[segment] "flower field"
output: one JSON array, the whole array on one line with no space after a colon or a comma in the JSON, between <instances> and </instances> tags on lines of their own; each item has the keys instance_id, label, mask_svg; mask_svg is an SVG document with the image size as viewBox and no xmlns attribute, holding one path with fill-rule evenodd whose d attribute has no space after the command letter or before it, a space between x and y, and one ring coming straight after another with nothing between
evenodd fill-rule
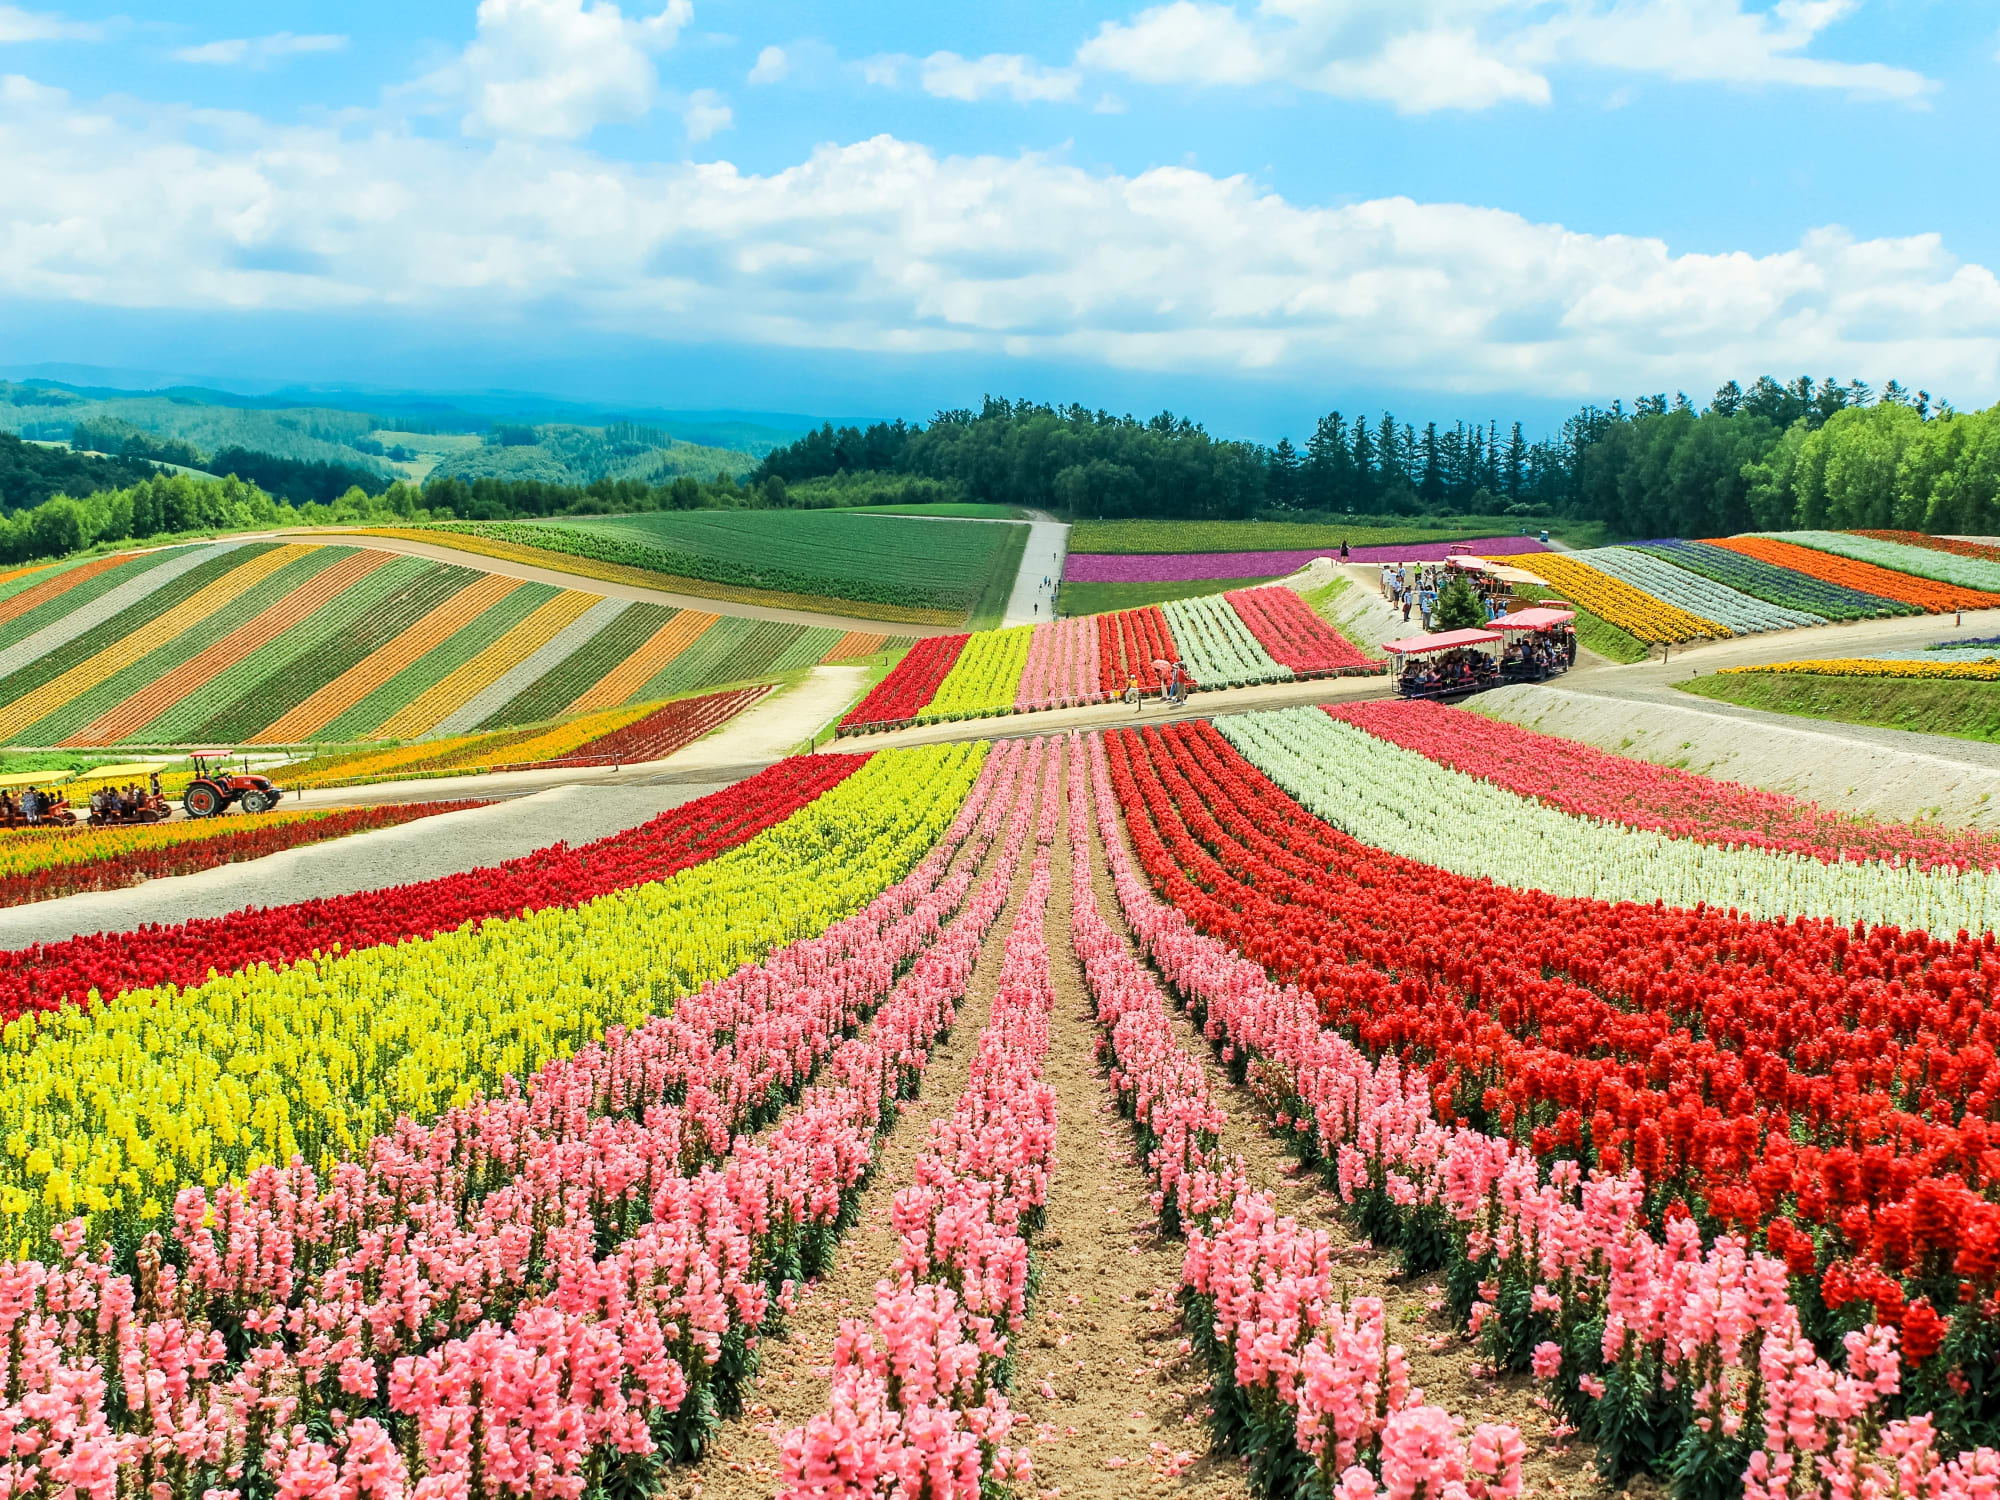
<instances>
[{"instance_id":1,"label":"flower field","mask_svg":"<svg viewBox=\"0 0 2000 1500\"><path fill-rule=\"evenodd\" d=\"M1773 630L1798 628L1827 623L1824 617L1806 611L1773 604L1640 551L1623 547L1605 547L1570 554L1574 559L1688 613L1717 622L1738 635Z\"/></svg>"},{"instance_id":2,"label":"flower field","mask_svg":"<svg viewBox=\"0 0 2000 1500\"><path fill-rule=\"evenodd\" d=\"M1319 557L1338 557L1339 539L1316 548L1226 552L1177 552L1170 542L1159 551L1101 552L1072 552L1065 563L1064 580L1083 582L1175 582L1280 576L1294 572ZM1473 539L1427 540L1350 546L1349 560L1356 563L1441 562L1453 548L1469 544L1477 554L1497 556L1537 556L1548 551L1540 542L1524 537L1493 537ZM1166 528L1170 538L1185 534L1185 524Z\"/></svg>"},{"instance_id":3,"label":"flower field","mask_svg":"<svg viewBox=\"0 0 2000 1500\"><path fill-rule=\"evenodd\" d=\"M12 744L74 746L236 743L278 745L491 730L763 681L886 643L881 635L721 616L549 587L363 547L224 543L129 554L21 576L13 593L0 598L0 727Z\"/></svg>"},{"instance_id":4,"label":"flower field","mask_svg":"<svg viewBox=\"0 0 2000 1500\"><path fill-rule=\"evenodd\" d=\"M1535 573L1572 602L1645 642L1670 643L1731 636L1731 627L1692 612L1565 554L1547 553L1534 558L1531 565Z\"/></svg>"},{"instance_id":5,"label":"flower field","mask_svg":"<svg viewBox=\"0 0 2000 1500\"><path fill-rule=\"evenodd\" d=\"M1896 601L1932 613L2000 606L2000 596L1961 586L1941 583L1869 561L1853 559L1814 547L1800 545L1778 537L1742 536L1712 539L1711 545L1824 581Z\"/></svg>"},{"instance_id":6,"label":"flower field","mask_svg":"<svg viewBox=\"0 0 2000 1500\"><path fill-rule=\"evenodd\" d=\"M1227 597L1212 595L1168 602L1161 607L1183 661L1198 683L1213 686L1238 686L1293 678L1292 669L1273 659Z\"/></svg>"},{"instance_id":7,"label":"flower field","mask_svg":"<svg viewBox=\"0 0 2000 1500\"><path fill-rule=\"evenodd\" d=\"M1870 594L1733 551L1713 543L1666 539L1632 544L1629 550L1646 554L1770 604L1834 621L1920 613L1918 606Z\"/></svg>"},{"instance_id":8,"label":"flower field","mask_svg":"<svg viewBox=\"0 0 2000 1500\"><path fill-rule=\"evenodd\" d=\"M1162 687L1155 661L1181 661L1200 686L1217 688L1290 679L1300 673L1373 672L1381 670L1290 590L1271 586L958 637L922 639L841 723L844 733L912 722L1008 712L1028 713L1104 702L1123 693L1133 679L1148 693Z\"/></svg>"},{"instance_id":9,"label":"flower field","mask_svg":"<svg viewBox=\"0 0 2000 1500\"><path fill-rule=\"evenodd\" d=\"M1949 553L1959 556L2000 563L2000 548L1988 543L1947 536L1932 536L1914 532L1887 530L1862 530L1850 534L1857 536Z\"/></svg>"},{"instance_id":10,"label":"flower field","mask_svg":"<svg viewBox=\"0 0 2000 1500\"><path fill-rule=\"evenodd\" d=\"M277 812L253 821L241 818L96 829L21 830L0 832L0 908L90 891L120 889L147 880L190 873L374 829L391 827L436 814L484 805L461 800L379 808Z\"/></svg>"},{"instance_id":11,"label":"flower field","mask_svg":"<svg viewBox=\"0 0 2000 1500\"><path fill-rule=\"evenodd\" d=\"M1959 550L1910 545L1875 534L1808 530L1782 533L1785 541L1922 578L1994 594L2000 592L2000 561Z\"/></svg>"},{"instance_id":12,"label":"flower field","mask_svg":"<svg viewBox=\"0 0 2000 1500\"><path fill-rule=\"evenodd\" d=\"M1424 705L1365 703L1046 739L795 759L616 837L422 885L0 956L0 1244L0 1418L8 1492L196 1499L553 1500L702 1491L810 1497L1028 1497L1131 1462L1064 1443L1062 1403L1140 1405L1137 1392L1058 1389L1047 1367L1074 1336L1191 1374L1211 1458L1155 1443L1154 1488L1194 1466L1263 1500L1520 1500L1574 1439L1610 1487L1647 1477L1676 1500L1973 1500L2000 1482L2000 1389L1992 1381L2000 1275L1994 919L2000 841L1930 826L1869 822ZM1159 1301L1095 1295L1066 1253L1126 1214L1104 1183L1058 1194L1082 1137L1127 1135L1143 1224L1114 1238L1173 1267ZM857 1242L882 1247L859 1301L811 1309ZM788 1418L769 1421L765 1350L817 1339L785 1378ZM1351 1279L1374 1263L1399 1265L1411 1296L1396 1306ZM1476 1363L1480 1389L1435 1379L1440 1346ZM954 1071L933 1066L955 1024L969 1025Z\"/></svg>"},{"instance_id":13,"label":"flower field","mask_svg":"<svg viewBox=\"0 0 2000 1500\"><path fill-rule=\"evenodd\" d=\"M1933 679L1976 681L2000 680L2000 659L1989 655L1980 661L1927 660L1902 658L1825 658L1720 668L1724 674L1766 674L1880 678Z\"/></svg>"}]
</instances>

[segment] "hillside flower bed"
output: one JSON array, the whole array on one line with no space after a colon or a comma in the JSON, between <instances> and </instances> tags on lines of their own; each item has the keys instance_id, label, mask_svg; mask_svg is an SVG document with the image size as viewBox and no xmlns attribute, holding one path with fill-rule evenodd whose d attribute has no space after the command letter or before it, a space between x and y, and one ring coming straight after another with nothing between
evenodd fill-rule
<instances>
[{"instance_id":1,"label":"hillside flower bed","mask_svg":"<svg viewBox=\"0 0 2000 1500\"><path fill-rule=\"evenodd\" d=\"M1298 673L1345 671L1378 667L1289 588L1271 587L1233 591L1223 596L1267 653L1276 661Z\"/></svg>"},{"instance_id":2,"label":"hillside flower bed","mask_svg":"<svg viewBox=\"0 0 2000 1500\"><path fill-rule=\"evenodd\" d=\"M2000 680L2000 658L1989 657L1978 661L1948 661L1870 658L1803 659L1795 661L1721 668L1720 673L1730 675L1749 675L1762 674L1984 681Z\"/></svg>"},{"instance_id":3,"label":"hillside flower bed","mask_svg":"<svg viewBox=\"0 0 2000 1500\"><path fill-rule=\"evenodd\" d=\"M1568 555L1688 613L1718 622L1737 634L1806 627L1827 623L1823 617L1806 611L1780 606L1693 573L1633 548L1605 547Z\"/></svg>"},{"instance_id":4,"label":"hillside flower bed","mask_svg":"<svg viewBox=\"0 0 2000 1500\"><path fill-rule=\"evenodd\" d=\"M1705 542L1665 539L1631 544L1629 548L1773 605L1835 621L1921 613L1917 606L1866 593Z\"/></svg>"},{"instance_id":5,"label":"hillside flower bed","mask_svg":"<svg viewBox=\"0 0 2000 1500\"><path fill-rule=\"evenodd\" d=\"M1275 660L1224 597L1210 595L1169 602L1161 606L1182 661L1200 685L1216 687L1292 680L1292 669Z\"/></svg>"},{"instance_id":6,"label":"hillside flower bed","mask_svg":"<svg viewBox=\"0 0 2000 1500\"><path fill-rule=\"evenodd\" d=\"M2000 595L1940 582L1774 536L1740 536L1710 539L1711 545L1852 589L1898 601L1932 614L2000 606Z\"/></svg>"},{"instance_id":7,"label":"hillside flower bed","mask_svg":"<svg viewBox=\"0 0 2000 1500\"><path fill-rule=\"evenodd\" d=\"M1338 539L1318 548L1230 552L1179 552L1171 550L1121 553L1070 552L1065 564L1065 582L1180 582L1280 576L1292 573L1323 556L1339 561ZM1429 540L1371 545L1350 544L1348 561L1355 563L1440 562L1455 548L1470 546L1477 556L1531 556L1549 551L1541 542L1527 537L1488 537L1463 540Z\"/></svg>"},{"instance_id":8,"label":"hillside flower bed","mask_svg":"<svg viewBox=\"0 0 2000 1500\"><path fill-rule=\"evenodd\" d=\"M1551 553L1532 559L1531 570L1570 601L1642 641L1669 644L1712 638L1726 638L1733 633L1730 627L1666 601L1567 555Z\"/></svg>"},{"instance_id":9,"label":"hillside flower bed","mask_svg":"<svg viewBox=\"0 0 2000 1500\"><path fill-rule=\"evenodd\" d=\"M2000 595L2000 561L1963 551L1906 544L1871 534L1815 530L1763 534L1783 541L1943 583Z\"/></svg>"}]
</instances>

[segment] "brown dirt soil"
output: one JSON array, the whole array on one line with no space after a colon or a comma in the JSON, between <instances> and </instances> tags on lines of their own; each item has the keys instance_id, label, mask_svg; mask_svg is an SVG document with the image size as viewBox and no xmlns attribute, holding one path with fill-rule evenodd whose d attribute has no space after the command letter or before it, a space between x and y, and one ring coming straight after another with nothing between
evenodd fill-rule
<instances>
[{"instance_id":1,"label":"brown dirt soil","mask_svg":"<svg viewBox=\"0 0 2000 1500\"><path fill-rule=\"evenodd\" d=\"M1069 849L1066 834L1055 846L1048 930L1056 1002L1046 1077L1057 1096L1057 1159L1044 1228L1034 1242L1040 1278L1032 1316L1015 1346L1014 1403L1030 1424L1038 1495L1080 1500L1144 1493L1234 1500L1246 1494L1241 1467L1232 1457L1210 1457L1201 1424L1206 1408L1204 1373L1183 1349L1177 1298L1183 1252L1181 1241L1161 1236L1130 1128L1117 1114L1096 1050L1098 1031L1071 942ZM1192 1466L1171 1479L1164 1472L1172 1455Z\"/></svg>"},{"instance_id":2,"label":"brown dirt soil","mask_svg":"<svg viewBox=\"0 0 2000 1500\"><path fill-rule=\"evenodd\" d=\"M872 1176L860 1200L856 1224L843 1239L834 1264L824 1277L800 1289L785 1340L764 1343L760 1369L740 1415L723 1425L710 1452L694 1470L670 1479L668 1492L692 1500L768 1500L779 1484L777 1440L828 1407L833 1344L842 1318L866 1316L873 1303L875 1285L895 1259L898 1241L888 1217L893 1196L913 1179L915 1161L926 1142L932 1121L949 1117L967 1083L979 1036L987 1023L1004 959L1004 942L1027 885L1030 859L1021 859L1007 905L992 927L949 1036L933 1048L917 1100L905 1102L903 1117L881 1145ZM989 852L982 876L997 863L1004 833Z\"/></svg>"},{"instance_id":3,"label":"brown dirt soil","mask_svg":"<svg viewBox=\"0 0 2000 1500\"><path fill-rule=\"evenodd\" d=\"M1537 1389L1530 1377L1507 1375L1492 1380L1482 1371L1474 1344L1441 1308L1441 1275L1400 1278L1394 1254L1376 1251L1352 1232L1338 1193L1297 1162L1273 1133L1269 1113L1250 1090L1232 1082L1184 1010L1172 1011L1183 1047L1204 1064L1214 1096L1229 1117L1220 1137L1225 1150L1242 1157L1250 1183L1273 1194L1280 1212L1327 1228L1342 1262L1348 1297L1370 1295L1383 1299L1391 1337L1407 1351L1413 1380L1427 1398L1472 1425L1482 1421L1512 1422L1529 1444L1524 1471L1525 1495L1561 1497L1573 1493L1603 1493L1589 1469L1590 1445L1551 1441L1551 1416L1536 1406ZM1092 837L1094 890L1102 913L1115 929L1128 936L1099 839ZM1191 1431L1186 1446L1202 1447L1207 1434ZM1632 1486L1633 1494L1658 1491L1643 1479ZM1192 1409L1206 1411L1206 1399L1197 1393ZM1203 1374L1192 1359L1183 1362L1197 1378Z\"/></svg>"}]
</instances>

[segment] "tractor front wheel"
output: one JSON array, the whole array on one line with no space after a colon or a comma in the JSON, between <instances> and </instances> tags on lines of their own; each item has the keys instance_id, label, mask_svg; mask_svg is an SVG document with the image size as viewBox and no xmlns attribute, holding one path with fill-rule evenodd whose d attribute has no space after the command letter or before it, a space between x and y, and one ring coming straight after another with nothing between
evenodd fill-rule
<instances>
[{"instance_id":1,"label":"tractor front wheel","mask_svg":"<svg viewBox=\"0 0 2000 1500\"><path fill-rule=\"evenodd\" d=\"M262 814L272 808L273 800L268 794L258 790L251 790L243 793L240 799L240 804L244 813L252 815Z\"/></svg>"},{"instance_id":2,"label":"tractor front wheel","mask_svg":"<svg viewBox=\"0 0 2000 1500\"><path fill-rule=\"evenodd\" d=\"M204 818L216 815L223 809L222 797L212 785L198 783L189 788L184 799L184 808L190 818Z\"/></svg>"}]
</instances>

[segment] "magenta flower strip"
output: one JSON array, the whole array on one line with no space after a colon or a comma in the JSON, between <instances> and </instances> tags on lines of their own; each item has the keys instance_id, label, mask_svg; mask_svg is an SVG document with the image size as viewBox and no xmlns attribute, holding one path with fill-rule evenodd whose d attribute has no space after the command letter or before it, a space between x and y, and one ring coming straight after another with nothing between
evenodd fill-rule
<instances>
[{"instance_id":1,"label":"magenta flower strip","mask_svg":"<svg viewBox=\"0 0 2000 1500\"><path fill-rule=\"evenodd\" d=\"M1064 582L1119 583L1187 582L1268 578L1291 574L1320 556L1338 559L1338 546L1272 551L1153 554L1068 554L1064 571ZM1467 546L1478 556L1526 556L1550 550L1537 540L1519 536L1390 544L1350 548L1351 563L1442 562L1454 547Z\"/></svg>"},{"instance_id":2,"label":"magenta flower strip","mask_svg":"<svg viewBox=\"0 0 2000 1500\"><path fill-rule=\"evenodd\" d=\"M1099 690L1100 650L1096 617L1084 615L1037 626L1031 638L1027 662L1014 706L1017 713L1084 705L1101 701L1106 696Z\"/></svg>"}]
</instances>

